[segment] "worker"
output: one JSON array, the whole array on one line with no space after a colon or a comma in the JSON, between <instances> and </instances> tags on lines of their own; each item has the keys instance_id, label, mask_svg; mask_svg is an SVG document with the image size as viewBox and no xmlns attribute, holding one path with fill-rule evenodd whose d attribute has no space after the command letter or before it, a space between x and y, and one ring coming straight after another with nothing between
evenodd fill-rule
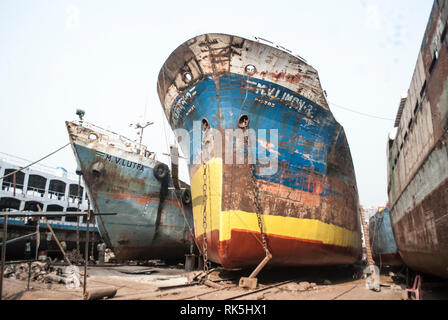
<instances>
[{"instance_id":1,"label":"worker","mask_svg":"<svg viewBox=\"0 0 448 320\"><path fill-rule=\"evenodd\" d=\"M29 239L27 239L25 245L25 253L24 258L25 260L29 260L31 257L31 243Z\"/></svg>"},{"instance_id":2,"label":"worker","mask_svg":"<svg viewBox=\"0 0 448 320\"><path fill-rule=\"evenodd\" d=\"M106 244L104 243L100 243L97 245L98 255L98 264L104 264L105 260L105 254Z\"/></svg>"}]
</instances>

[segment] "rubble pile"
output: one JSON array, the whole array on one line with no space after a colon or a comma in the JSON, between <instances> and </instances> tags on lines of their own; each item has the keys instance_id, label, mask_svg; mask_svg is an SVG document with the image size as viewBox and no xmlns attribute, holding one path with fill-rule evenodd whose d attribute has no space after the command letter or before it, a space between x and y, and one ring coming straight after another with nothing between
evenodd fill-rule
<instances>
[{"instance_id":1,"label":"rubble pile","mask_svg":"<svg viewBox=\"0 0 448 320\"><path fill-rule=\"evenodd\" d=\"M39 282L44 283L67 283L69 280L68 275L66 271L66 267L60 266L53 266L49 261L45 262L35 261L31 263L31 267L30 280ZM4 277L7 278L22 280L28 280L29 275L29 271L30 263L22 263L20 264L16 264L6 265L4 271Z\"/></svg>"},{"instance_id":2,"label":"rubble pile","mask_svg":"<svg viewBox=\"0 0 448 320\"><path fill-rule=\"evenodd\" d=\"M77 265L77 264L81 265L84 264L84 259L80 252L76 249L74 249L72 250L67 252L66 255L68 259L69 259L71 263Z\"/></svg>"}]
</instances>

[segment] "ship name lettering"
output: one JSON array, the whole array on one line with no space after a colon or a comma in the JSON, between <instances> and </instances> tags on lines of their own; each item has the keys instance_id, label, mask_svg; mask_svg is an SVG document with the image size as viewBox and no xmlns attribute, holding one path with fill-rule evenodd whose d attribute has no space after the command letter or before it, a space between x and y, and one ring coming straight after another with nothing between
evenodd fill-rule
<instances>
[{"instance_id":1,"label":"ship name lettering","mask_svg":"<svg viewBox=\"0 0 448 320\"><path fill-rule=\"evenodd\" d=\"M255 101L260 103L266 105L266 106L275 107L275 103L265 100L261 98L257 97L255 100Z\"/></svg>"},{"instance_id":2,"label":"ship name lettering","mask_svg":"<svg viewBox=\"0 0 448 320\"><path fill-rule=\"evenodd\" d=\"M118 157L114 157L115 163L117 165L121 164L122 166L134 169L141 171L144 171L144 166L140 164L136 163L132 161L126 160ZM112 156L108 154L107 154L97 151L96 154L98 156L106 159L107 161L112 162Z\"/></svg>"},{"instance_id":3,"label":"ship name lettering","mask_svg":"<svg viewBox=\"0 0 448 320\"><path fill-rule=\"evenodd\" d=\"M264 96L268 97L272 99L278 99L283 102L290 102L289 109L295 109L300 112L307 114L310 118L314 118L314 115L312 114L313 106L306 101L294 95L280 89L276 88L270 88L266 85L250 81L246 83L256 86L255 93ZM258 96L255 101L272 107L276 107L274 103L264 100Z\"/></svg>"}]
</instances>

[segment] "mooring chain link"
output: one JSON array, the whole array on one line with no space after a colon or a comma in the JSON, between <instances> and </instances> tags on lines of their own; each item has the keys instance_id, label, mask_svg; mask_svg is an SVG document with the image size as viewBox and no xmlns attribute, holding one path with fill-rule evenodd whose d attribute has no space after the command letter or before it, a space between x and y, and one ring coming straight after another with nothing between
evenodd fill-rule
<instances>
[{"instance_id":1,"label":"mooring chain link","mask_svg":"<svg viewBox=\"0 0 448 320\"><path fill-rule=\"evenodd\" d=\"M259 190L256 179L254 173L256 169L254 164L253 163L250 167L252 172L251 177L254 193L254 200L253 198L254 205L256 209L256 213L262 241L262 244L266 254L270 253L267 246L266 236L264 232L263 231L263 225L261 215L263 210L262 209L261 203L259 197Z\"/></svg>"},{"instance_id":2,"label":"mooring chain link","mask_svg":"<svg viewBox=\"0 0 448 320\"><path fill-rule=\"evenodd\" d=\"M207 206L206 208L207 202L207 173L206 169L207 169L206 161L204 159L205 145L204 141L207 139L205 139L206 131L204 131L203 146L201 158L202 159L203 171L203 227L204 231L203 236L203 268L206 273L208 270L208 257L207 236Z\"/></svg>"},{"instance_id":3,"label":"mooring chain link","mask_svg":"<svg viewBox=\"0 0 448 320\"><path fill-rule=\"evenodd\" d=\"M263 230L263 225L261 215L263 211L259 197L260 193L257 183L255 175L256 168L255 164L250 164L251 175L250 176L253 188L253 201L256 211L257 218L261 236L263 248L267 255L271 255L267 245L266 236ZM247 148L248 157L250 152L248 145L248 132L243 129L244 135L244 142Z\"/></svg>"}]
</instances>

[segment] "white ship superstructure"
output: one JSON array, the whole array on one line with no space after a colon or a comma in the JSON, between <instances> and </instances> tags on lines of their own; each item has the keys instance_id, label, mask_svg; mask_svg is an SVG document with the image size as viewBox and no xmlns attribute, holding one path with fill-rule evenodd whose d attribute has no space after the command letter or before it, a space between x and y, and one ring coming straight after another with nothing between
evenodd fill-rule
<instances>
[{"instance_id":1,"label":"white ship superstructure","mask_svg":"<svg viewBox=\"0 0 448 320\"><path fill-rule=\"evenodd\" d=\"M74 173L67 172L63 167L54 168L40 164L35 164L30 167L16 173L0 180L1 189L0 192L0 211L38 211L37 204L44 211L66 212L83 211L87 211L88 207L88 196L82 178L79 184L79 176ZM0 178L30 164L30 161L4 153L0 152ZM49 217L49 222L54 226L58 226L62 228L76 228L77 222L77 216L65 216L63 217ZM86 225L83 221L84 217L80 217L80 228L84 229ZM12 223L18 219L10 218Z\"/></svg>"}]
</instances>

